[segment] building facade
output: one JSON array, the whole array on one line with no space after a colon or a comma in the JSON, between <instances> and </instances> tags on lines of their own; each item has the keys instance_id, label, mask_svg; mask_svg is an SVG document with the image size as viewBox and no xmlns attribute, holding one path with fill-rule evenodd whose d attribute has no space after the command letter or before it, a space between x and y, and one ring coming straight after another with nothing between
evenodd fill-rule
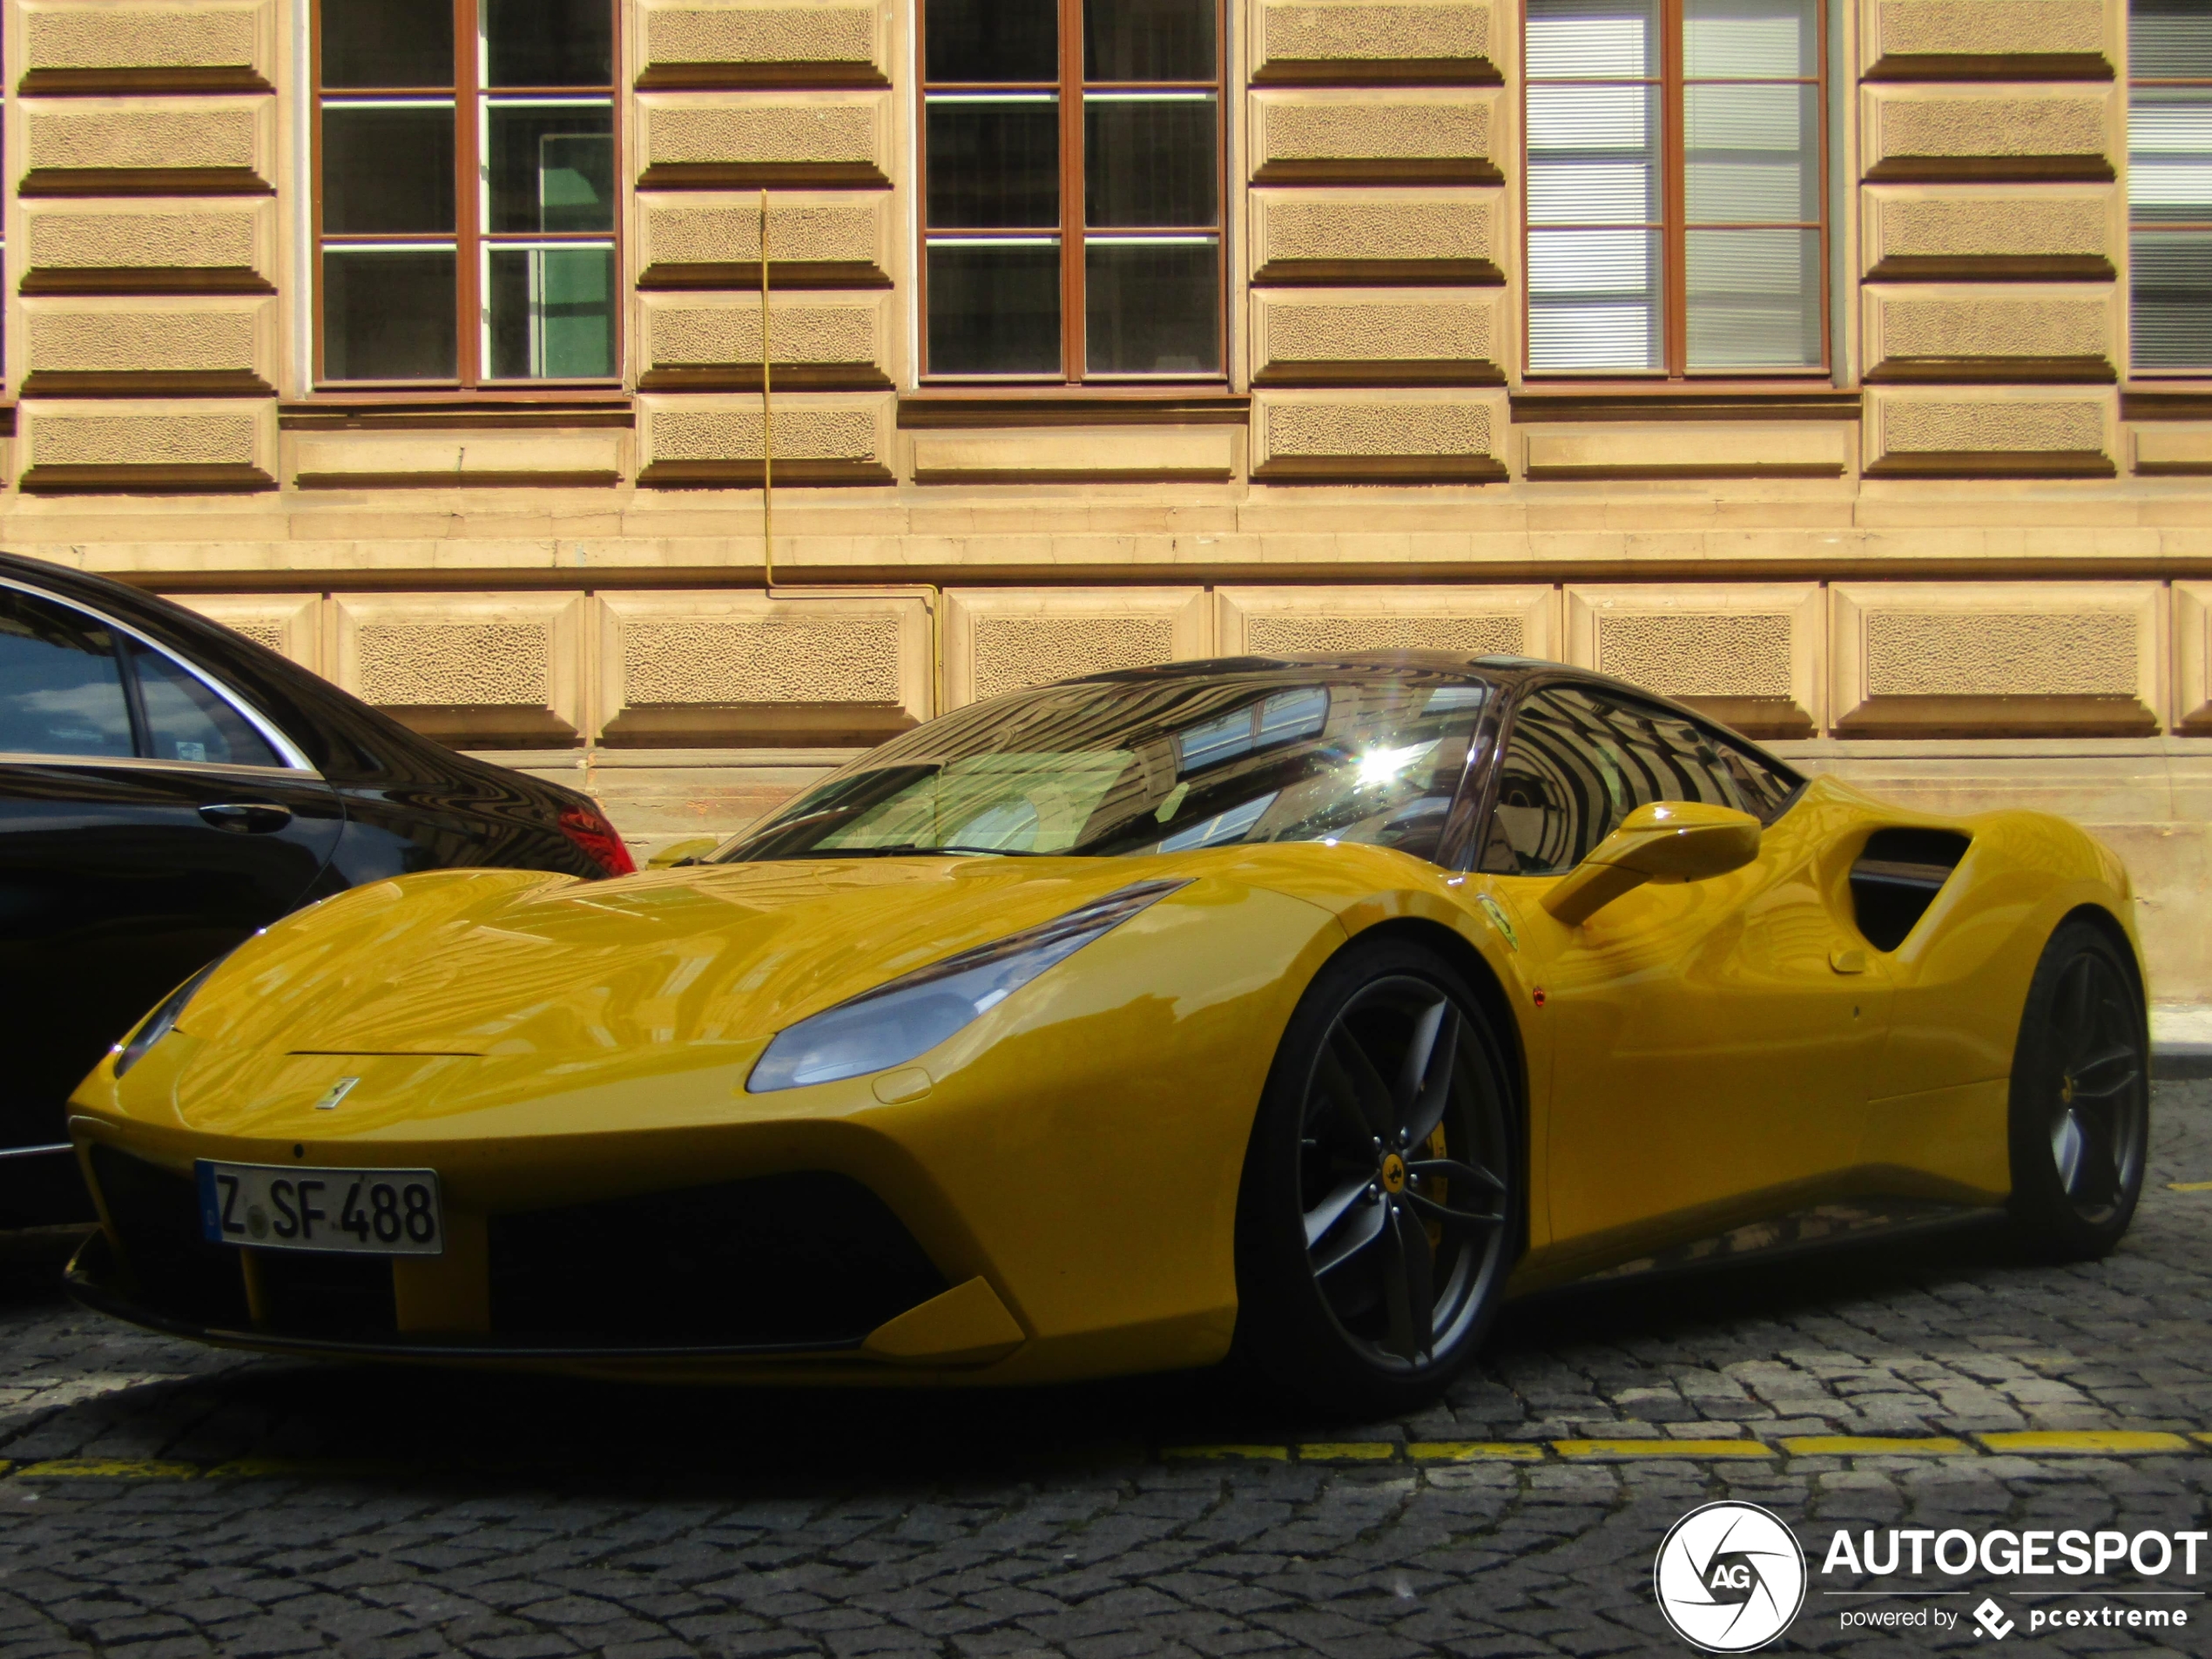
<instances>
[{"instance_id":1,"label":"building facade","mask_svg":"<svg viewBox=\"0 0 2212 1659\"><path fill-rule=\"evenodd\" d=\"M2212 784L2212 6L2168 0L5 0L6 547L143 583L204 610L448 742L584 784L643 852L739 826L852 750L970 698L1082 671L1206 655L1414 645L1548 656L1595 666L1703 705L1797 761L1939 809L2045 806L2094 826L2134 873L2160 997L2212 1001L2204 907Z\"/></svg>"}]
</instances>

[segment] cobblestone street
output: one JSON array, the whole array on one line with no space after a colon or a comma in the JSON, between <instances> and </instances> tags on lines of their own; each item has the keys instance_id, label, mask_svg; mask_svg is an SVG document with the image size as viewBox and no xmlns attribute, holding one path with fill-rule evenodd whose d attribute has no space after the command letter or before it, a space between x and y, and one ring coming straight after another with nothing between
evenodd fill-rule
<instances>
[{"instance_id":1,"label":"cobblestone street","mask_svg":"<svg viewBox=\"0 0 2212 1659\"><path fill-rule=\"evenodd\" d=\"M1512 1310L1481 1366L1428 1413L1360 1426L1297 1421L1208 1377L1028 1394L768 1394L309 1366L212 1353L83 1313L24 1271L0 1288L0 1659L79 1654L615 1656L1121 1655L1303 1652L1352 1656L1684 1653L1650 1599L1652 1556L1669 1525L1699 1502L1737 1496L1772 1508L1809 1550L1812 1591L1784 1648L1857 1655L1990 1646L1966 1612L1993 1589L2016 1623L2006 1652L2212 1652L2202 1576L2167 1575L2165 1608L2191 1609L2186 1629L2031 1632L2029 1610L2150 1581L2128 1576L2049 1581L2042 1597L1977 1578L1920 1580L1924 1594L1884 1603L1836 1598L1821 1551L1838 1527L2202 1529L2211 1479L2212 1350L2212 1083L2161 1084L2151 1184L2132 1238L2109 1261L2065 1270L2024 1263L1991 1231L1858 1246L1824 1257L1558 1295ZM1953 1628L1900 1635L1841 1629L1838 1609L1871 1605L1951 1608Z\"/></svg>"}]
</instances>

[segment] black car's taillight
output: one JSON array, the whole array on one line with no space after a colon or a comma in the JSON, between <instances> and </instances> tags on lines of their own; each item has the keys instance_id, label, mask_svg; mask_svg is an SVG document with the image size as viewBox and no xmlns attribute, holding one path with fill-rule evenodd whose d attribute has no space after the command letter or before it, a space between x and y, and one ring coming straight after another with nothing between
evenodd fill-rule
<instances>
[{"instance_id":1,"label":"black car's taillight","mask_svg":"<svg viewBox=\"0 0 2212 1659\"><path fill-rule=\"evenodd\" d=\"M577 806L563 811L558 820L560 829L609 876L634 874L636 867L627 847L608 820L596 811Z\"/></svg>"}]
</instances>

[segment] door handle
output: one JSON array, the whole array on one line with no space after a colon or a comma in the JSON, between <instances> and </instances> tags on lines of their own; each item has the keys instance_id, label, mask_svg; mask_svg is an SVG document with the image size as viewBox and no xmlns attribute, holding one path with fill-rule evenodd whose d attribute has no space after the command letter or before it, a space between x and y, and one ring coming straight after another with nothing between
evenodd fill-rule
<instances>
[{"instance_id":1,"label":"door handle","mask_svg":"<svg viewBox=\"0 0 2212 1659\"><path fill-rule=\"evenodd\" d=\"M293 814L284 806L266 802L203 804L198 810L204 819L214 827L237 833L268 833L284 829L290 822Z\"/></svg>"},{"instance_id":2,"label":"door handle","mask_svg":"<svg viewBox=\"0 0 2212 1659\"><path fill-rule=\"evenodd\" d=\"M1831 949L1829 959L1831 970L1839 974L1856 974L1867 972L1868 960L1865 950L1855 948L1838 947Z\"/></svg>"}]
</instances>

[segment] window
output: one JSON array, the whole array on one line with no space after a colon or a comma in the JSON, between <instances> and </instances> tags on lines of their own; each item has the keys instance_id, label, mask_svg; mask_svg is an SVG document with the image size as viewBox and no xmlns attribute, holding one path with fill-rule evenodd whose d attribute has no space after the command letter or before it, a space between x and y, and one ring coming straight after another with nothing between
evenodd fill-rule
<instances>
[{"instance_id":1,"label":"window","mask_svg":"<svg viewBox=\"0 0 2212 1659\"><path fill-rule=\"evenodd\" d=\"M1742 374L1816 370L1826 364L1825 0L1526 0L1527 369L1532 374Z\"/></svg>"},{"instance_id":2,"label":"window","mask_svg":"<svg viewBox=\"0 0 2212 1659\"><path fill-rule=\"evenodd\" d=\"M1223 368L1221 28L1217 0L923 0L925 372L934 376L1082 380L1120 377L1217 378Z\"/></svg>"},{"instance_id":3,"label":"window","mask_svg":"<svg viewBox=\"0 0 2212 1659\"><path fill-rule=\"evenodd\" d=\"M318 379L329 382L434 382L471 388L489 382L608 379L617 374L612 0L321 0L317 10L317 145Z\"/></svg>"},{"instance_id":4,"label":"window","mask_svg":"<svg viewBox=\"0 0 2212 1659\"><path fill-rule=\"evenodd\" d=\"M2129 186L2133 368L2146 373L2212 371L2212 10L2201 0L2134 0L2130 10Z\"/></svg>"},{"instance_id":5,"label":"window","mask_svg":"<svg viewBox=\"0 0 2212 1659\"><path fill-rule=\"evenodd\" d=\"M1792 799L1797 782L1750 752L1663 709L1613 701L1575 687L1541 691L1523 704L1515 716L1480 868L1499 874L1561 873L1580 863L1635 807L1656 800L1695 801L1732 807L1770 823Z\"/></svg>"}]
</instances>

